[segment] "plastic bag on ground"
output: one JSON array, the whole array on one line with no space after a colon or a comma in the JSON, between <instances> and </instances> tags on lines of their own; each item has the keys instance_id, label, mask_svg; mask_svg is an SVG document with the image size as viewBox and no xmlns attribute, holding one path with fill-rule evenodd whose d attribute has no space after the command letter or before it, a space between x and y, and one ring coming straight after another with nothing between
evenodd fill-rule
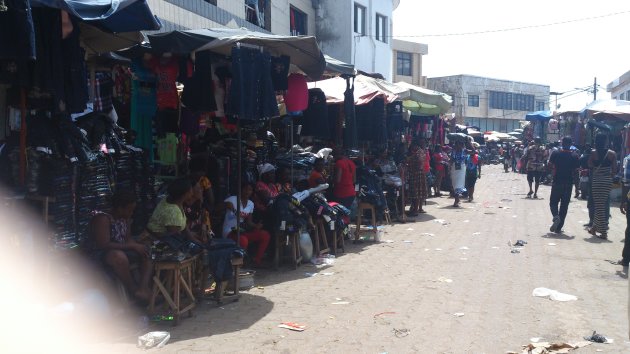
<instances>
[{"instance_id":1,"label":"plastic bag on ground","mask_svg":"<svg viewBox=\"0 0 630 354\"><path fill-rule=\"evenodd\" d=\"M170 338L170 333L163 331L157 331L153 332L150 332L142 336L138 337L138 347L142 348L147 349L155 347L160 348L164 346L168 342Z\"/></svg>"},{"instance_id":2,"label":"plastic bag on ground","mask_svg":"<svg viewBox=\"0 0 630 354\"><path fill-rule=\"evenodd\" d=\"M532 293L533 296L540 297L547 297L554 301L574 301L578 299L576 296L559 292L555 290L550 289L540 287L542 288L535 288Z\"/></svg>"}]
</instances>

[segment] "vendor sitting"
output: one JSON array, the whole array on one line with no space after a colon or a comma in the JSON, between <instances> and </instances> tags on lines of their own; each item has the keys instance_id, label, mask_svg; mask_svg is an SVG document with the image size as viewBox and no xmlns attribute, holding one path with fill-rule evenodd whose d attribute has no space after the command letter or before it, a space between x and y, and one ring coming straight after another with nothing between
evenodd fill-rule
<instances>
[{"instance_id":1,"label":"vendor sitting","mask_svg":"<svg viewBox=\"0 0 630 354\"><path fill-rule=\"evenodd\" d=\"M193 199L193 186L189 178L182 178L174 181L168 186L167 195L156 207L148 223L147 228L152 235L158 238L175 234L180 234L190 240L200 244L204 244L197 236L190 232L187 226L187 220L184 209L184 204Z\"/></svg>"},{"instance_id":2,"label":"vendor sitting","mask_svg":"<svg viewBox=\"0 0 630 354\"><path fill-rule=\"evenodd\" d=\"M150 296L149 282L152 270L152 264L149 251L146 246L135 241L130 235L130 221L136 207L136 199L133 192L119 191L112 196L112 214L97 212L92 219L90 225L90 235L87 240L86 248L91 257L111 268L116 276L136 299L143 301L148 301ZM138 283L133 279L130 269L131 263L138 263L140 267L140 279Z\"/></svg>"},{"instance_id":3,"label":"vendor sitting","mask_svg":"<svg viewBox=\"0 0 630 354\"><path fill-rule=\"evenodd\" d=\"M256 184L254 200L256 211L262 214L266 214L269 205L272 200L278 196L279 192L276 182L275 167L268 163L266 163L258 166L260 179Z\"/></svg>"},{"instance_id":4,"label":"vendor sitting","mask_svg":"<svg viewBox=\"0 0 630 354\"><path fill-rule=\"evenodd\" d=\"M315 160L314 167L308 179L309 188L313 188L325 183L326 183L325 170L325 164L323 158L319 158Z\"/></svg>"},{"instance_id":5,"label":"vendor sitting","mask_svg":"<svg viewBox=\"0 0 630 354\"><path fill-rule=\"evenodd\" d=\"M250 242L258 243L258 248L253 262L257 265L261 265L266 250L270 241L270 234L263 227L262 223L254 223L252 216L254 209L254 203L249 199L253 191L252 186L248 183L243 183L241 189L240 212L240 217L238 223L236 218L238 196L232 196L225 200L226 211L223 228L223 238L229 237L236 241L240 247L247 250ZM237 241L237 222L242 230L240 234L240 241Z\"/></svg>"}]
</instances>

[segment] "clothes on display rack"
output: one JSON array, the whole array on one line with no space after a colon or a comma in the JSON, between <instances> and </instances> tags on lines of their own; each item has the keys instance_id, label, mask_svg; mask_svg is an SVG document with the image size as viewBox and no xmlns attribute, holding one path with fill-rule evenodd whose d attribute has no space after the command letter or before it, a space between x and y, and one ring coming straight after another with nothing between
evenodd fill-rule
<instances>
[{"instance_id":1,"label":"clothes on display rack","mask_svg":"<svg viewBox=\"0 0 630 354\"><path fill-rule=\"evenodd\" d=\"M209 51L201 51L196 53L195 66L194 72L191 77L186 79L184 83L184 88L182 94L182 102L187 108L199 111L211 112L217 110L217 105L215 100L214 87L212 76L211 55Z\"/></svg>"},{"instance_id":2,"label":"clothes on display rack","mask_svg":"<svg viewBox=\"0 0 630 354\"><path fill-rule=\"evenodd\" d=\"M35 44L35 37L33 21L30 9L30 4L29 0L4 0L4 3L7 8L6 11L0 12L0 59L25 59L30 60L35 59L36 55Z\"/></svg>"},{"instance_id":3,"label":"clothes on display rack","mask_svg":"<svg viewBox=\"0 0 630 354\"><path fill-rule=\"evenodd\" d=\"M356 109L356 118L358 139L362 141L369 141L375 144L384 144L387 140L387 131L385 127L385 101L381 98L376 98L365 105L357 106Z\"/></svg>"},{"instance_id":4,"label":"clothes on display rack","mask_svg":"<svg viewBox=\"0 0 630 354\"><path fill-rule=\"evenodd\" d=\"M387 131L389 139L394 139L399 136L402 132L404 128L403 111L402 101L396 101L391 103L386 106L387 114Z\"/></svg>"},{"instance_id":5,"label":"clothes on display rack","mask_svg":"<svg viewBox=\"0 0 630 354\"><path fill-rule=\"evenodd\" d=\"M236 115L239 119L248 120L261 120L273 117L279 115L275 94L271 77L271 59L269 55L258 50L242 47L234 47L232 50L232 72L233 78L230 87L228 114Z\"/></svg>"},{"instance_id":6,"label":"clothes on display rack","mask_svg":"<svg viewBox=\"0 0 630 354\"><path fill-rule=\"evenodd\" d=\"M179 72L179 64L175 58L163 56L158 58L153 58L147 62L148 66L155 74L157 79L156 86L157 106L158 110L171 109L177 109L179 104L179 99L177 91L176 83Z\"/></svg>"},{"instance_id":7,"label":"clothes on display rack","mask_svg":"<svg viewBox=\"0 0 630 354\"><path fill-rule=\"evenodd\" d=\"M301 112L308 108L309 100L309 94L307 82L305 76L297 73L292 73L287 79L288 88L284 96L284 100L287 112Z\"/></svg>"},{"instance_id":8,"label":"clothes on display rack","mask_svg":"<svg viewBox=\"0 0 630 354\"><path fill-rule=\"evenodd\" d=\"M281 56L279 57L271 57L271 76L273 84L274 90L279 91L284 91L288 89L288 78L290 66L290 56Z\"/></svg>"},{"instance_id":9,"label":"clothes on display rack","mask_svg":"<svg viewBox=\"0 0 630 354\"><path fill-rule=\"evenodd\" d=\"M134 60L131 65L131 69L133 73L131 97L131 128L137 132L135 144L149 152L151 162L153 159L153 122L156 112L156 104L157 106L155 77L154 73L148 69L142 60Z\"/></svg>"},{"instance_id":10,"label":"clothes on display rack","mask_svg":"<svg viewBox=\"0 0 630 354\"><path fill-rule=\"evenodd\" d=\"M328 112L328 108L326 104L326 97L324 92L319 88L313 88L308 90L308 107L304 112L302 117L296 119L296 124L302 125L301 136L312 136L316 138L328 140L331 139L331 130L329 125Z\"/></svg>"},{"instance_id":11,"label":"clothes on display rack","mask_svg":"<svg viewBox=\"0 0 630 354\"><path fill-rule=\"evenodd\" d=\"M111 111L112 107L112 99L114 84L110 74L103 72L96 72L95 75L94 96L93 101L93 108L94 112L107 112ZM90 83L88 80L88 88Z\"/></svg>"}]
</instances>

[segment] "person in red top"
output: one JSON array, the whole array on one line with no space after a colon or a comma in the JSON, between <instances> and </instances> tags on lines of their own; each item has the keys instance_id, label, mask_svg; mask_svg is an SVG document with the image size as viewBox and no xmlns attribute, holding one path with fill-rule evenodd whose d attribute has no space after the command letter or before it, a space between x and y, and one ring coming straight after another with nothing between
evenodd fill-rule
<instances>
[{"instance_id":1,"label":"person in red top","mask_svg":"<svg viewBox=\"0 0 630 354\"><path fill-rule=\"evenodd\" d=\"M327 182L324 176L324 160L321 158L317 158L314 164L314 168L311 173L308 179L309 188L313 188L325 183Z\"/></svg>"},{"instance_id":2,"label":"person in red top","mask_svg":"<svg viewBox=\"0 0 630 354\"><path fill-rule=\"evenodd\" d=\"M445 167L447 163L444 158L444 155L442 151L442 146L438 144L439 145L435 145L433 156L434 166L435 164L436 177L435 182L433 187L435 192L435 195L439 197L441 196L440 190L442 182L445 172Z\"/></svg>"},{"instance_id":3,"label":"person in red top","mask_svg":"<svg viewBox=\"0 0 630 354\"><path fill-rule=\"evenodd\" d=\"M354 201L356 196L355 186L356 178L356 166L350 159L346 157L344 153L341 149L338 149L333 153L336 160L335 165L335 174L333 195L337 202L348 208L350 208Z\"/></svg>"}]
</instances>

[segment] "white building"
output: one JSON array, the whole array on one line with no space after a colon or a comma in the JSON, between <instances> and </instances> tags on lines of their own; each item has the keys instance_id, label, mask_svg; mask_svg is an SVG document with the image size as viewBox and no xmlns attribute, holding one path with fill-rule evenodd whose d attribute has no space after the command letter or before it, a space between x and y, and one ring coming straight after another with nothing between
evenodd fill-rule
<instances>
[{"instance_id":1,"label":"white building","mask_svg":"<svg viewBox=\"0 0 630 354\"><path fill-rule=\"evenodd\" d=\"M311 0L160 0L146 0L155 15L159 17L164 25L161 31L225 27L236 28L244 27L251 30L284 35L315 35L315 15Z\"/></svg>"},{"instance_id":2,"label":"white building","mask_svg":"<svg viewBox=\"0 0 630 354\"><path fill-rule=\"evenodd\" d=\"M393 82L398 82L403 81L417 86L426 87L427 83L427 78L423 74L423 56L428 54L428 45L414 42L392 39L393 59Z\"/></svg>"},{"instance_id":3,"label":"white building","mask_svg":"<svg viewBox=\"0 0 630 354\"><path fill-rule=\"evenodd\" d=\"M630 100L630 70L607 85L606 91L611 93L611 99L626 100Z\"/></svg>"},{"instance_id":4,"label":"white building","mask_svg":"<svg viewBox=\"0 0 630 354\"><path fill-rule=\"evenodd\" d=\"M354 64L356 69L370 73L378 73L382 75L388 80L392 80L392 24L393 12L398 6L401 0L312 0L316 13L316 35L324 53L345 62Z\"/></svg>"},{"instance_id":5,"label":"white building","mask_svg":"<svg viewBox=\"0 0 630 354\"><path fill-rule=\"evenodd\" d=\"M458 75L442 77L428 78L428 88L450 94L453 99L453 106L450 113L455 113L458 122L471 126L476 126L482 131L497 131L506 133L520 127L520 121L524 120L528 112L545 110L549 109L550 86L546 85L520 82L467 75Z\"/></svg>"}]
</instances>

